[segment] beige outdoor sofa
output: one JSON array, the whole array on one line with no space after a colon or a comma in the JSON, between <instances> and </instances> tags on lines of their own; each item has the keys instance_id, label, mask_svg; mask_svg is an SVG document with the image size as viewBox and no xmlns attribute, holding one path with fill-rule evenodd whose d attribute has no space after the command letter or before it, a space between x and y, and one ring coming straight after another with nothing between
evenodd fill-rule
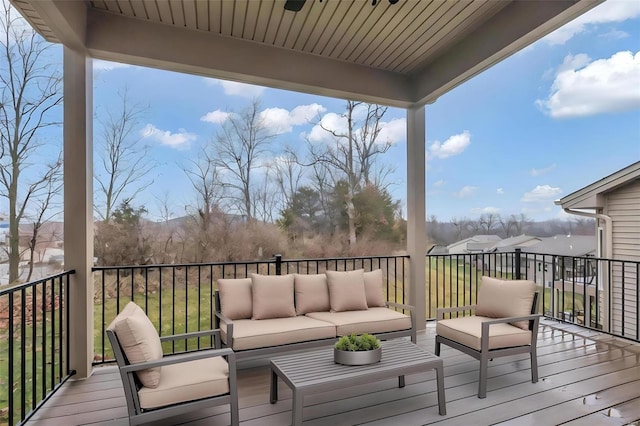
<instances>
[{"instance_id":1,"label":"beige outdoor sofa","mask_svg":"<svg viewBox=\"0 0 640 426\"><path fill-rule=\"evenodd\" d=\"M308 275L304 274L270 275L251 274L249 278L217 280L218 288L215 294L216 318L215 328L220 328L222 342L233 349L238 359L330 344L343 335L366 333L374 334L383 340L397 337L408 336L416 342L416 328L411 306L387 302L384 295L382 271L378 269L370 272L361 269L353 271L328 271L324 274Z\"/></svg>"}]
</instances>

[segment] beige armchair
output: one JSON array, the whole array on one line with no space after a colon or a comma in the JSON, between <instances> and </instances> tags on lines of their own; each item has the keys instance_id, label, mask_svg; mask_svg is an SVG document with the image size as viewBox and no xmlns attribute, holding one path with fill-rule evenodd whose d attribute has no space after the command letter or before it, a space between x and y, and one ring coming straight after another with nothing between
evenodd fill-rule
<instances>
[{"instance_id":1,"label":"beige armchair","mask_svg":"<svg viewBox=\"0 0 640 426\"><path fill-rule=\"evenodd\" d=\"M463 307L438 309L437 316L435 354L440 355L440 345L445 344L472 356L480 361L478 398L486 398L487 369L489 360L497 357L525 353L530 353L532 383L538 382L537 358L536 349L539 320L538 307L538 293L534 282L525 280L503 280L483 276L477 295L477 304ZM465 316L457 316L461 313L475 311L475 315Z\"/></svg>"},{"instance_id":2,"label":"beige armchair","mask_svg":"<svg viewBox=\"0 0 640 426\"><path fill-rule=\"evenodd\" d=\"M196 332L160 338L155 328L142 309L131 301L107 328L107 334L113 349L123 384L128 408L129 420L131 425L158 421L162 419L221 404L230 404L230 417L232 425L239 425L235 353L229 348L211 349L163 357L161 342L166 341L212 336L216 348L220 348L220 337L219 330Z\"/></svg>"}]
</instances>

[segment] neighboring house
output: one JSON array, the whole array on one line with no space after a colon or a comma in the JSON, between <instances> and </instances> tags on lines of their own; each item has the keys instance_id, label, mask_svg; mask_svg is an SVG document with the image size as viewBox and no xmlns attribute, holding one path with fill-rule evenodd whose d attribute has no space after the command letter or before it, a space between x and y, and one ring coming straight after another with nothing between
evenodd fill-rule
<instances>
[{"instance_id":1,"label":"neighboring house","mask_svg":"<svg viewBox=\"0 0 640 426\"><path fill-rule=\"evenodd\" d=\"M597 238L597 257L616 260L611 262L602 262L600 282L605 289L611 287L611 296L607 290L603 292L605 297L604 304L611 314L612 332L627 335L636 335L640 327L640 315L637 302L639 291L638 263L625 263L621 261L640 262L640 162L636 162L556 201L567 213L594 218L596 222ZM607 324L609 320L605 316L602 321ZM610 276L611 282L607 282ZM602 312L606 315L606 309Z\"/></svg>"},{"instance_id":2,"label":"neighboring house","mask_svg":"<svg viewBox=\"0 0 640 426\"><path fill-rule=\"evenodd\" d=\"M521 249L522 251L526 252L528 248L537 244L541 241L541 238L522 234L518 236L508 238L501 240L484 250L485 253L496 254L488 257L495 266L491 267L499 272L511 272L514 266L513 261L514 258L512 253L517 249ZM485 265L488 270L490 265Z\"/></svg>"},{"instance_id":3,"label":"neighboring house","mask_svg":"<svg viewBox=\"0 0 640 426\"><path fill-rule=\"evenodd\" d=\"M573 311L582 316L582 321L597 328L602 324L591 324L591 308L595 309L597 293L595 286L597 265L595 260L596 248L596 236L558 235L552 237L542 238L540 242L523 250L525 252L526 276L538 285L549 289L553 288L555 305L546 307L557 317L564 315L573 315ZM563 302L568 299L572 301L571 313L564 313L565 309ZM574 307L572 293L579 296ZM590 308L585 310L585 306Z\"/></svg>"},{"instance_id":4,"label":"neighboring house","mask_svg":"<svg viewBox=\"0 0 640 426\"><path fill-rule=\"evenodd\" d=\"M427 252L428 255L444 255L448 254L448 250L447 247L448 246L435 244L431 246Z\"/></svg>"},{"instance_id":5,"label":"neighboring house","mask_svg":"<svg viewBox=\"0 0 640 426\"><path fill-rule=\"evenodd\" d=\"M453 243L447 246L448 254L458 254L481 253L487 248L492 246L502 239L496 235L478 235Z\"/></svg>"}]
</instances>

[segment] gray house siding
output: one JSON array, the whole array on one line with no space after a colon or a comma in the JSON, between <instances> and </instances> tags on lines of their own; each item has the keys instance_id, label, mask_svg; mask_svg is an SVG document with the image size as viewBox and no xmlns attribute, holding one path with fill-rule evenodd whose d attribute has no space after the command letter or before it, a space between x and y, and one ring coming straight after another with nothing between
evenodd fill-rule
<instances>
[{"instance_id":1,"label":"gray house siding","mask_svg":"<svg viewBox=\"0 0 640 426\"><path fill-rule=\"evenodd\" d=\"M612 220L612 226L613 244L611 258L636 262L640 262L640 181L635 181L608 194L605 212ZM630 263L614 262L611 267L612 289L612 320L614 332L626 335L636 335L640 327L640 316L637 310L638 306L639 276L638 263Z\"/></svg>"}]
</instances>

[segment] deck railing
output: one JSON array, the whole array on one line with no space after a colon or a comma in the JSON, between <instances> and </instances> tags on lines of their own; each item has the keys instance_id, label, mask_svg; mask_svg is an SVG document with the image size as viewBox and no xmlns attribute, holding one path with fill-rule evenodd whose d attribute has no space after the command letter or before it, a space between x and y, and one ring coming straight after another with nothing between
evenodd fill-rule
<instances>
[{"instance_id":1,"label":"deck railing","mask_svg":"<svg viewBox=\"0 0 640 426\"><path fill-rule=\"evenodd\" d=\"M640 309L640 262L582 256L565 256L552 254L523 252L517 250L513 252L477 253L434 255L427 255L427 318L435 319L436 308L461 306L476 303L477 290L483 275L511 279L531 279L538 285L541 295L540 312L546 317L574 324L640 342L640 328L638 324Z\"/></svg>"},{"instance_id":2,"label":"deck railing","mask_svg":"<svg viewBox=\"0 0 640 426\"><path fill-rule=\"evenodd\" d=\"M69 290L70 276L75 271L68 271L50 277L0 290L0 328L2 335L0 342L0 424L20 424L29 419L74 372L69 369Z\"/></svg>"},{"instance_id":3,"label":"deck railing","mask_svg":"<svg viewBox=\"0 0 640 426\"><path fill-rule=\"evenodd\" d=\"M504 252L427 255L426 294L426 318L435 319L436 308L461 306L476 303L477 290L483 275L511 279L531 279L539 285L541 296L540 312L547 317L576 324L640 342L637 320L640 303L638 297L640 262L636 262L588 257L570 257L551 254L518 251ZM321 273L327 270L382 269L385 278L386 292L390 301L405 303L409 280L408 256L384 256L314 259L285 259L278 256L268 260L245 262L221 262L198 264L94 267L96 295L95 324L96 330L95 365L112 359L110 347L106 342L105 330L108 324L128 301L135 301L143 307L162 335L182 333L212 328L214 307L212 296L217 278L243 278L252 274ZM175 343L164 349L175 352L206 347L209 343L204 340L193 343Z\"/></svg>"}]
</instances>

